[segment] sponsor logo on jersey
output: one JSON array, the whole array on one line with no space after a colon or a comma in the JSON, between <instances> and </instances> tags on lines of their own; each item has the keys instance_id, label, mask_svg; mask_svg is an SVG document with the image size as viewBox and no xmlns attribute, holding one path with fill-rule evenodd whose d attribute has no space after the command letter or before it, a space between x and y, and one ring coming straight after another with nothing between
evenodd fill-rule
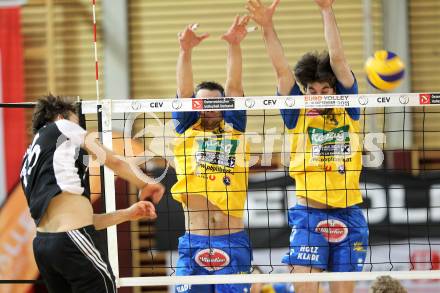
<instances>
[{"instance_id":1,"label":"sponsor logo on jersey","mask_svg":"<svg viewBox=\"0 0 440 293\"><path fill-rule=\"evenodd\" d=\"M319 144L336 143L349 142L350 140L348 133L349 129L349 125L345 125L345 126L333 129L334 130L327 131L322 129L310 127L308 129L309 137L312 144Z\"/></svg>"},{"instance_id":2,"label":"sponsor logo on jersey","mask_svg":"<svg viewBox=\"0 0 440 293\"><path fill-rule=\"evenodd\" d=\"M350 139L348 131L350 126L346 125L341 127L328 131L322 129L310 127L308 129L309 138L312 144L312 157L321 156L345 156L351 154Z\"/></svg>"},{"instance_id":3,"label":"sponsor logo on jersey","mask_svg":"<svg viewBox=\"0 0 440 293\"><path fill-rule=\"evenodd\" d=\"M359 241L353 244L353 251L358 252L365 252L367 251L363 243Z\"/></svg>"},{"instance_id":4,"label":"sponsor logo on jersey","mask_svg":"<svg viewBox=\"0 0 440 293\"><path fill-rule=\"evenodd\" d=\"M304 260L315 261L319 261L320 255L319 256L319 251L317 246L301 246L297 254L297 259Z\"/></svg>"},{"instance_id":5,"label":"sponsor logo on jersey","mask_svg":"<svg viewBox=\"0 0 440 293\"><path fill-rule=\"evenodd\" d=\"M205 152L201 151L195 153L196 162L199 166L203 163L205 163L213 165L218 165L223 166L229 168L234 168L235 166L236 160L235 156L231 156L227 155L217 152Z\"/></svg>"},{"instance_id":6,"label":"sponsor logo on jersey","mask_svg":"<svg viewBox=\"0 0 440 293\"><path fill-rule=\"evenodd\" d=\"M315 231L321 233L327 240L329 242L333 243L340 242L346 238L348 233L348 229L346 225L341 221L334 219L330 219L328 220L324 220L319 222L316 227Z\"/></svg>"},{"instance_id":7,"label":"sponsor logo on jersey","mask_svg":"<svg viewBox=\"0 0 440 293\"><path fill-rule=\"evenodd\" d=\"M352 158L350 157L346 158L340 157L312 157L310 161L316 163L332 163L330 162L343 163L352 162ZM322 168L323 168L324 171L324 165ZM330 171L332 171L331 169Z\"/></svg>"},{"instance_id":8,"label":"sponsor logo on jersey","mask_svg":"<svg viewBox=\"0 0 440 293\"><path fill-rule=\"evenodd\" d=\"M230 139L216 139L206 138L197 140L197 141L198 146L200 151L201 150L209 152L218 152L233 155L236 153L237 148L238 144L238 140L234 139L228 140Z\"/></svg>"},{"instance_id":9,"label":"sponsor logo on jersey","mask_svg":"<svg viewBox=\"0 0 440 293\"><path fill-rule=\"evenodd\" d=\"M221 269L230 264L230 256L224 251L219 249L213 248L207 248L209 249L204 249L196 253L195 258L196 263L208 271L216 271Z\"/></svg>"},{"instance_id":10,"label":"sponsor logo on jersey","mask_svg":"<svg viewBox=\"0 0 440 293\"><path fill-rule=\"evenodd\" d=\"M196 141L198 145L198 150L195 154L197 164L208 163L208 164L224 166L230 168L234 168L235 166L236 159L235 155L239 141L237 140L219 139L204 138Z\"/></svg>"},{"instance_id":11,"label":"sponsor logo on jersey","mask_svg":"<svg viewBox=\"0 0 440 293\"><path fill-rule=\"evenodd\" d=\"M228 186L231 184L231 178L228 176L224 176L223 179L223 183Z\"/></svg>"},{"instance_id":12,"label":"sponsor logo on jersey","mask_svg":"<svg viewBox=\"0 0 440 293\"><path fill-rule=\"evenodd\" d=\"M342 175L345 174L345 169L344 165L340 165L339 167L338 165L338 173Z\"/></svg>"},{"instance_id":13,"label":"sponsor logo on jersey","mask_svg":"<svg viewBox=\"0 0 440 293\"><path fill-rule=\"evenodd\" d=\"M181 285L177 285L176 287L176 291L180 293L189 291L191 289L191 285L185 284Z\"/></svg>"},{"instance_id":14,"label":"sponsor logo on jersey","mask_svg":"<svg viewBox=\"0 0 440 293\"><path fill-rule=\"evenodd\" d=\"M327 156L325 157L332 156L339 156L350 155L351 153L351 149L350 145L347 143L345 144L337 144L317 145L312 145L312 156Z\"/></svg>"},{"instance_id":15,"label":"sponsor logo on jersey","mask_svg":"<svg viewBox=\"0 0 440 293\"><path fill-rule=\"evenodd\" d=\"M202 163L197 166L205 170L205 172L209 172L207 171L218 173L232 173L233 170L229 168L217 166L215 165L211 165Z\"/></svg>"}]
</instances>

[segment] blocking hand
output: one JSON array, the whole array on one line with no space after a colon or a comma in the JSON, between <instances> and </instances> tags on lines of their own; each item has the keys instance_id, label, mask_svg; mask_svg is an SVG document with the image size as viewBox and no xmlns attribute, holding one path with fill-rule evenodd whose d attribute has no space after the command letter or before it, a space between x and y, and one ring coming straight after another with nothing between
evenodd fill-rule
<instances>
[{"instance_id":1,"label":"blocking hand","mask_svg":"<svg viewBox=\"0 0 440 293\"><path fill-rule=\"evenodd\" d=\"M335 0L314 0L316 4L321 8L319 9L326 9L332 7L333 3L334 5Z\"/></svg>"},{"instance_id":2,"label":"blocking hand","mask_svg":"<svg viewBox=\"0 0 440 293\"><path fill-rule=\"evenodd\" d=\"M208 32L200 35L196 35L194 31L197 26L197 24L189 24L184 31L179 33L178 35L178 39L180 44L181 49L185 51L191 50L198 45L205 39L209 36Z\"/></svg>"},{"instance_id":3,"label":"blocking hand","mask_svg":"<svg viewBox=\"0 0 440 293\"><path fill-rule=\"evenodd\" d=\"M248 0L247 2L246 9L248 10L251 17L257 24L263 27L272 26L272 19L277 7L279 4L281 0L274 0L270 6L266 6L261 3L261 0Z\"/></svg>"},{"instance_id":4,"label":"blocking hand","mask_svg":"<svg viewBox=\"0 0 440 293\"><path fill-rule=\"evenodd\" d=\"M230 44L234 44L235 45L240 44L242 40L246 37L247 33L247 25L250 19L250 16L245 16L241 18L237 15L235 18L233 23L226 33L222 36L222 39L226 41Z\"/></svg>"}]
</instances>

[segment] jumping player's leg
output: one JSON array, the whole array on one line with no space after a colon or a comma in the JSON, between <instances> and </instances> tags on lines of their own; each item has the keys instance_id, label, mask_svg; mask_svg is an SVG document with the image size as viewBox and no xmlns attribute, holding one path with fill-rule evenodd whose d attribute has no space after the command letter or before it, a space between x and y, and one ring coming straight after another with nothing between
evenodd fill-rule
<instances>
[{"instance_id":1,"label":"jumping player's leg","mask_svg":"<svg viewBox=\"0 0 440 293\"><path fill-rule=\"evenodd\" d=\"M66 232L69 238L71 244L66 244L66 252L67 256L66 260L69 266L65 268L64 276L72 286L74 292L89 292L87 293L97 292L101 293L108 292L116 293L116 285L114 276L108 259L103 249L99 244L99 241L94 227L89 226L83 228Z\"/></svg>"},{"instance_id":2,"label":"jumping player's leg","mask_svg":"<svg viewBox=\"0 0 440 293\"><path fill-rule=\"evenodd\" d=\"M298 282L294 283L294 288L296 293L319 293L319 282ZM301 266L297 265L293 266L289 266L290 271L296 274L301 273L318 273L322 272L322 269L321 269L310 267Z\"/></svg>"},{"instance_id":3,"label":"jumping player's leg","mask_svg":"<svg viewBox=\"0 0 440 293\"><path fill-rule=\"evenodd\" d=\"M339 243L333 244L330 249L329 266L328 270L332 272L357 272L362 271L367 252L368 240L368 226L362 211L357 207L349 207L338 213L340 215L335 215L347 228L347 235L345 239ZM349 293L354 292L355 286L355 282L334 282L330 283L331 293Z\"/></svg>"},{"instance_id":4,"label":"jumping player's leg","mask_svg":"<svg viewBox=\"0 0 440 293\"><path fill-rule=\"evenodd\" d=\"M35 256L41 272L50 292L54 292L109 293L117 292L114 278L109 262L98 243L96 232L92 226L70 231L58 233L38 233L34 243Z\"/></svg>"},{"instance_id":5,"label":"jumping player's leg","mask_svg":"<svg viewBox=\"0 0 440 293\"><path fill-rule=\"evenodd\" d=\"M46 285L47 289L50 293L60 292L64 292L69 293L73 291L69 283L64 279L62 275L57 272L52 268L52 264L46 256L52 251L52 241L45 237L36 237L33 242L33 247L35 260L39 270L41 276Z\"/></svg>"},{"instance_id":6,"label":"jumping player's leg","mask_svg":"<svg viewBox=\"0 0 440 293\"><path fill-rule=\"evenodd\" d=\"M194 236L187 233L179 238L178 250L179 256L176 269L176 276L203 275L209 274L204 270L199 268L199 266L194 262L193 257L194 253L198 250L200 245L204 245L199 241L202 236ZM175 293L215 293L214 286L212 285L195 285L181 284L175 286Z\"/></svg>"},{"instance_id":7,"label":"jumping player's leg","mask_svg":"<svg viewBox=\"0 0 440 293\"><path fill-rule=\"evenodd\" d=\"M187 233L179 239L179 259L177 265L176 275L212 275L217 274L221 275L228 274L239 274L250 273L252 256L249 239L245 232L239 232L228 235L218 236L210 236L212 237L190 234ZM250 292L250 284L222 284L218 285L182 285L176 286L176 293L188 292L221 293L238 292L236 293Z\"/></svg>"},{"instance_id":8,"label":"jumping player's leg","mask_svg":"<svg viewBox=\"0 0 440 293\"><path fill-rule=\"evenodd\" d=\"M183 253L179 249L179 258L177 263L176 274L178 276L201 275L203 273L196 273L191 265L191 258L189 253ZM175 293L215 293L214 285L197 285L181 284L175 286Z\"/></svg>"},{"instance_id":9,"label":"jumping player's leg","mask_svg":"<svg viewBox=\"0 0 440 293\"><path fill-rule=\"evenodd\" d=\"M288 253L283 257L282 262L288 265L292 273L317 273L327 269L329 250L329 246L328 242L321 233L316 230L317 225L326 217L325 213L319 210L299 205L297 205L289 210L289 224L292 228L292 232L290 238L290 248ZM310 292L318 292L319 287L319 283L294 283L295 292L303 293Z\"/></svg>"},{"instance_id":10,"label":"jumping player's leg","mask_svg":"<svg viewBox=\"0 0 440 293\"><path fill-rule=\"evenodd\" d=\"M228 265L219 270L214 272L214 274L249 274L251 270L252 252L248 235L244 232L238 232L225 237L216 244L219 247L229 255L230 261ZM251 288L251 284L247 283L242 284L225 284L215 285L216 293L235 293L250 292Z\"/></svg>"},{"instance_id":11,"label":"jumping player's leg","mask_svg":"<svg viewBox=\"0 0 440 293\"><path fill-rule=\"evenodd\" d=\"M331 293L347 293L354 292L355 284L355 282L353 281L347 281L345 282L330 282L330 289Z\"/></svg>"}]
</instances>

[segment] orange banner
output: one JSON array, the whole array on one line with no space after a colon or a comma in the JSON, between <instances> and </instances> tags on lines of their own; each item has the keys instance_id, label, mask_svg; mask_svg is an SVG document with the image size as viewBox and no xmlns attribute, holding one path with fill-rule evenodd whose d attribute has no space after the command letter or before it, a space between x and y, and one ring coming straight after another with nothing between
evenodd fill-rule
<instances>
[{"instance_id":1,"label":"orange banner","mask_svg":"<svg viewBox=\"0 0 440 293\"><path fill-rule=\"evenodd\" d=\"M23 192L21 186L17 186L10 195L6 203L0 211L0 280L31 280L36 279L39 273L33 255L32 242L35 236L36 230L34 222L30 215L25 197ZM31 288L32 284L0 284L0 293L21 293L27 292Z\"/></svg>"}]
</instances>

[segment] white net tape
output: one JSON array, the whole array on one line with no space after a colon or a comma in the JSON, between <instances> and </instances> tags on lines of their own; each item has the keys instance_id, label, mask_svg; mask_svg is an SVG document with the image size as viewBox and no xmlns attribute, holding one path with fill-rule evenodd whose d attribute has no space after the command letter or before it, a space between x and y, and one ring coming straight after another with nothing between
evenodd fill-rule
<instances>
[{"instance_id":1,"label":"white net tape","mask_svg":"<svg viewBox=\"0 0 440 293\"><path fill-rule=\"evenodd\" d=\"M344 95L317 95L295 96L267 96L245 97L212 98L204 99L167 99L159 98L155 99L115 100L112 101L112 113L163 112L209 111L216 110L266 110L289 109L318 108L353 107L367 108L380 107L390 108L388 107L435 106L440 100L440 94L432 93L427 94L411 93L391 93L387 94ZM85 114L92 113L96 113L96 101L85 101L83 104L83 110Z\"/></svg>"}]
</instances>

